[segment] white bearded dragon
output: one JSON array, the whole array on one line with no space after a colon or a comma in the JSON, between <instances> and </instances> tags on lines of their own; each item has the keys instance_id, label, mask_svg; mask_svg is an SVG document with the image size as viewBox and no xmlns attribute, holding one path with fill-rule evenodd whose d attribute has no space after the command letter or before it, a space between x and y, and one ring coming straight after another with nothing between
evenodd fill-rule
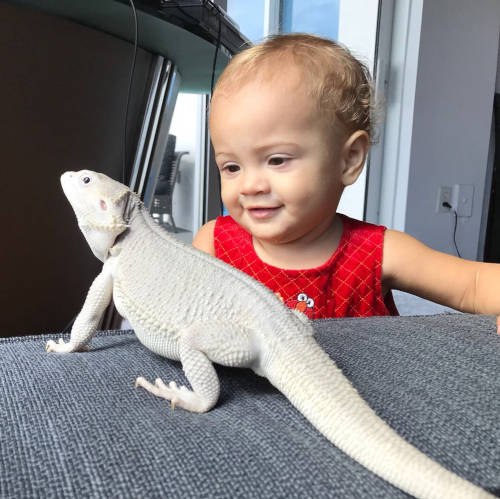
<instances>
[{"instance_id":1,"label":"white bearded dragon","mask_svg":"<svg viewBox=\"0 0 500 499\"><path fill-rule=\"evenodd\" d=\"M488 493L442 467L405 441L376 415L330 358L315 342L313 328L305 316L288 308L268 289L250 277L226 264L179 241L156 224L136 195L123 185L102 174L86 170L78 172L66 172L61 178L62 187L76 214L79 225L95 256L104 262L103 269L91 286L82 309L73 326L69 343L48 341L46 351L64 353L83 350L96 331L103 312L113 298L119 314L128 319L141 343L157 354L181 362L191 388L179 387L173 381L168 385L158 378L154 384L139 376L135 384L187 410L197 412L209 411L216 403L219 395L219 382L213 363L236 367L246 367L267 378L332 443L367 468L397 487L417 497L443 499L491 497Z\"/></svg>"}]
</instances>

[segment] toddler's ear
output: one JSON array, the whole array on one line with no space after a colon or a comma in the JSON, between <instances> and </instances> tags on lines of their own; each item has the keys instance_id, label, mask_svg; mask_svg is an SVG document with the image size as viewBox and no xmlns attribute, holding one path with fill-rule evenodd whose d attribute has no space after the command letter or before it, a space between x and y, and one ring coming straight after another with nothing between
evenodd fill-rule
<instances>
[{"instance_id":1,"label":"toddler's ear","mask_svg":"<svg viewBox=\"0 0 500 499\"><path fill-rule=\"evenodd\" d=\"M353 184L361 174L370 145L370 140L368 134L364 131L358 130L351 135L345 142L341 152L342 172L342 180L344 187Z\"/></svg>"}]
</instances>

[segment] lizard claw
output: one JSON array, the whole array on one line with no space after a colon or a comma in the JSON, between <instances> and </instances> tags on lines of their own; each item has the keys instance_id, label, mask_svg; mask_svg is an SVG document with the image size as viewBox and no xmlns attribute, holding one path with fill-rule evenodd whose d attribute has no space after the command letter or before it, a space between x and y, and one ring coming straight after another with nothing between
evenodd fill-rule
<instances>
[{"instance_id":1,"label":"lizard claw","mask_svg":"<svg viewBox=\"0 0 500 499\"><path fill-rule=\"evenodd\" d=\"M154 395L158 397L164 398L170 401L172 410L177 406L193 412L204 412L207 410L206 405L201 397L191 390L184 386L178 387L174 381L170 382L167 386L160 378L156 379L154 384L149 382L143 377L138 377L135 382L136 387L140 386L142 387Z\"/></svg>"},{"instance_id":2,"label":"lizard claw","mask_svg":"<svg viewBox=\"0 0 500 499\"><path fill-rule=\"evenodd\" d=\"M140 386L143 386L143 383L147 383L147 381L142 377L138 377L135 381L134 387L137 388Z\"/></svg>"}]
</instances>

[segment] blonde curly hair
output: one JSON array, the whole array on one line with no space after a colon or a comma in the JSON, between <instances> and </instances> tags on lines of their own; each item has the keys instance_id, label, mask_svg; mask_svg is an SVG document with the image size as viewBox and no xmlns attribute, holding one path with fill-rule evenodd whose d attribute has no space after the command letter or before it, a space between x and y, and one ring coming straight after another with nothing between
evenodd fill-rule
<instances>
[{"instance_id":1,"label":"blonde curly hair","mask_svg":"<svg viewBox=\"0 0 500 499\"><path fill-rule=\"evenodd\" d=\"M349 50L337 42L317 36L301 33L273 35L260 44L252 46L234 56L220 77L215 88L213 97L251 81L258 77L265 77L276 72L282 64L293 64L301 73L302 81L306 86L306 90L316 103L319 112L333 128L337 119L344 125L348 134L360 130L365 131L372 141L374 133L374 119L373 88L372 81L368 68L351 54Z\"/></svg>"}]
</instances>

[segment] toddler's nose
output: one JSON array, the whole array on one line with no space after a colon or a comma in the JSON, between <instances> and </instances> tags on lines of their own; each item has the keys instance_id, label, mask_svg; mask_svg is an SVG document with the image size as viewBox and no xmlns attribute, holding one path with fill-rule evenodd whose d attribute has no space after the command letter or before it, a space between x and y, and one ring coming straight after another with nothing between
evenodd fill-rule
<instances>
[{"instance_id":1,"label":"toddler's nose","mask_svg":"<svg viewBox=\"0 0 500 499\"><path fill-rule=\"evenodd\" d=\"M254 195L269 192L270 188L269 182L263 172L257 171L248 170L243 173L243 176L241 186L241 194L246 195Z\"/></svg>"}]
</instances>

